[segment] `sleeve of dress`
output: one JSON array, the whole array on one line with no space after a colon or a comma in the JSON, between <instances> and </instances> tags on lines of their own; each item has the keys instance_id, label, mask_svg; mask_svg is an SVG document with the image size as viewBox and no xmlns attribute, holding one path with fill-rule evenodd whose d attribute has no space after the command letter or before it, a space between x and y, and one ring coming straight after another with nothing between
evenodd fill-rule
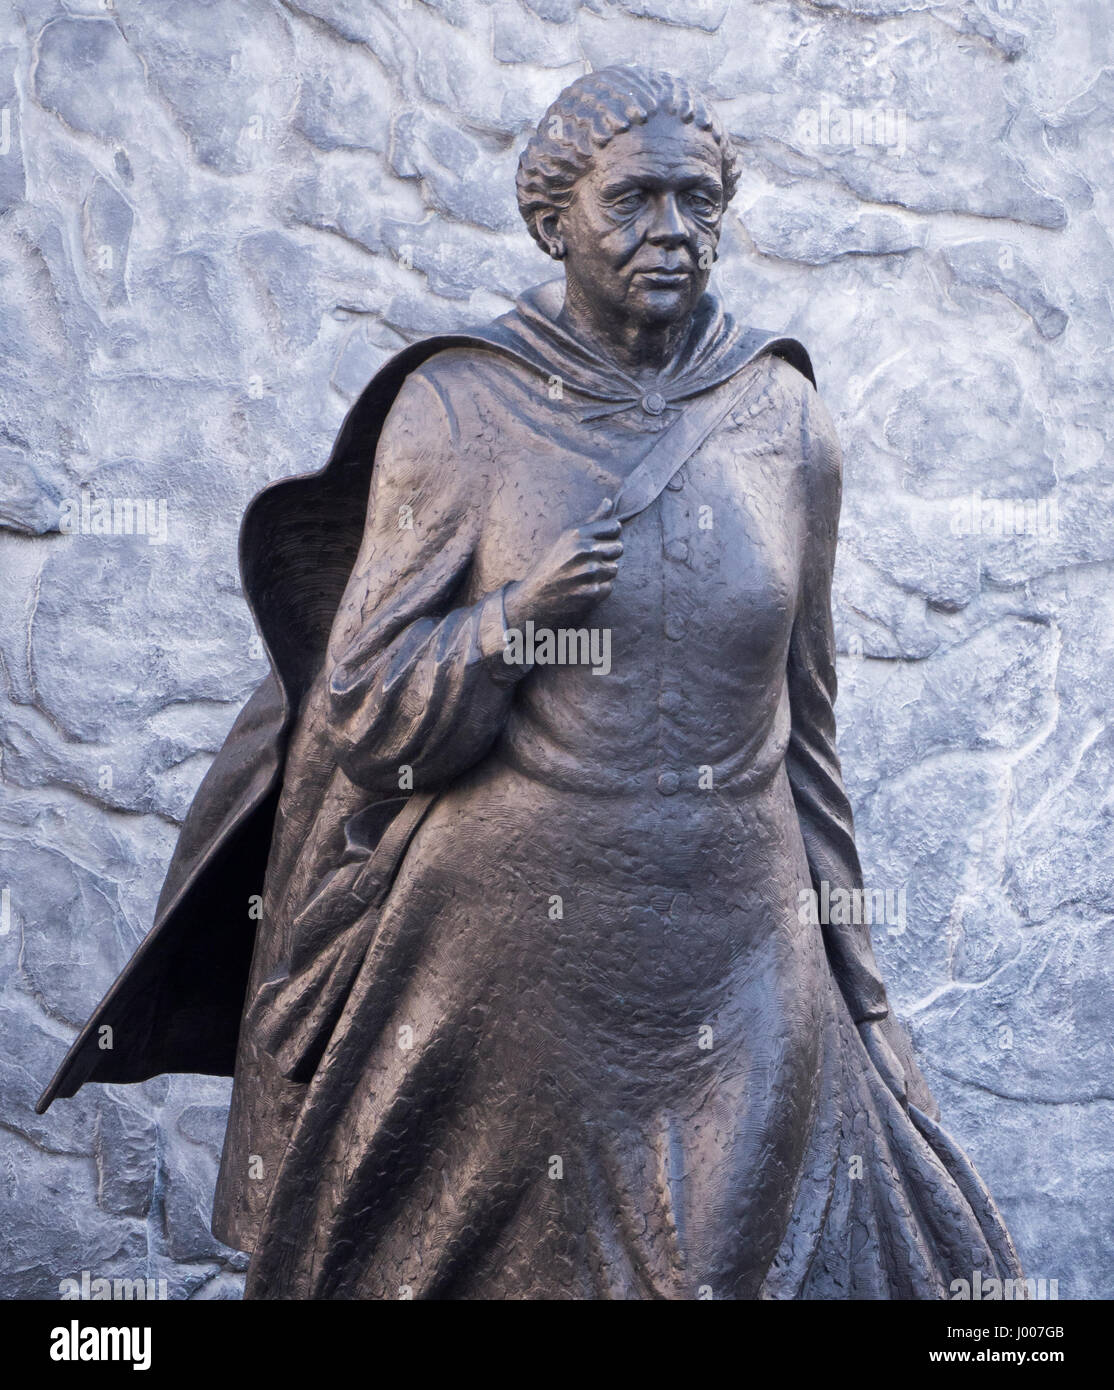
<instances>
[{"instance_id":1,"label":"sleeve of dress","mask_svg":"<svg viewBox=\"0 0 1114 1390\"><path fill-rule=\"evenodd\" d=\"M509 710L515 684L529 669L504 660L504 588L496 590L471 603L461 603L483 519L483 492L466 477L466 464L455 444L455 421L437 388L421 373L408 377L392 407L378 443L363 543L331 632L327 672L330 731L338 763L353 782L376 791L437 789L483 757L497 737Z\"/></svg>"},{"instance_id":2,"label":"sleeve of dress","mask_svg":"<svg viewBox=\"0 0 1114 1390\"><path fill-rule=\"evenodd\" d=\"M786 762L815 893L826 880L830 891L862 889L862 874L855 843L851 808L845 791L837 752L834 710L836 679L831 593L841 495L841 450L831 417L811 385L805 383L801 421L801 437L808 501L808 523L796 620L792 632L787 669L792 729ZM888 1015L887 995L876 964L868 924L820 924L832 970L856 1023L880 1020Z\"/></svg>"}]
</instances>

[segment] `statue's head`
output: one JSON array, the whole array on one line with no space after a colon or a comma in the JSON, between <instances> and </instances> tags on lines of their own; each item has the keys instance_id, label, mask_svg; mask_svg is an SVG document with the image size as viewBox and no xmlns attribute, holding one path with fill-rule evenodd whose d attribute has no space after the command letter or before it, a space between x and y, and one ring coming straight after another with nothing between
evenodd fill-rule
<instances>
[{"instance_id":1,"label":"statue's head","mask_svg":"<svg viewBox=\"0 0 1114 1390\"><path fill-rule=\"evenodd\" d=\"M633 66L606 68L581 77L564 90L546 112L520 158L517 179L518 205L533 237L550 256L564 263L569 293L587 297L600 311L647 323L673 321L690 315L706 286L719 237L722 215L738 183L736 159L729 135L702 96L678 77Z\"/></svg>"}]
</instances>

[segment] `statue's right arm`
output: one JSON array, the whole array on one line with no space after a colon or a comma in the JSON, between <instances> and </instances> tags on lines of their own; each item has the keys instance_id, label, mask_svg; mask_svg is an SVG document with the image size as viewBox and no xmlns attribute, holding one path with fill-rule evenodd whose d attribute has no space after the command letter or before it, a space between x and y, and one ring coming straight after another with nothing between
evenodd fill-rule
<instances>
[{"instance_id":1,"label":"statue's right arm","mask_svg":"<svg viewBox=\"0 0 1114 1390\"><path fill-rule=\"evenodd\" d=\"M467 604L460 601L484 520L482 483L469 477L466 458L454 441L454 422L439 391L422 372L407 378L385 423L378 445L363 543L331 632L326 673L330 735L339 765L353 781L372 790L427 789L442 786L486 754L506 720L515 684L526 671L504 661L505 587Z\"/></svg>"}]
</instances>

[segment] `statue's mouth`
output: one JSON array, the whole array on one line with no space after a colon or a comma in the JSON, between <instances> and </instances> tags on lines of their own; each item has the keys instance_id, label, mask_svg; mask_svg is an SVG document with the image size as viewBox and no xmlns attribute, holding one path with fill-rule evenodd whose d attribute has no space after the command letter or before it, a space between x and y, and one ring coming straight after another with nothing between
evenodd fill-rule
<instances>
[{"instance_id":1,"label":"statue's mouth","mask_svg":"<svg viewBox=\"0 0 1114 1390\"><path fill-rule=\"evenodd\" d=\"M646 280L663 287L684 285L691 277L691 272L683 268L652 268L636 272L637 277Z\"/></svg>"}]
</instances>

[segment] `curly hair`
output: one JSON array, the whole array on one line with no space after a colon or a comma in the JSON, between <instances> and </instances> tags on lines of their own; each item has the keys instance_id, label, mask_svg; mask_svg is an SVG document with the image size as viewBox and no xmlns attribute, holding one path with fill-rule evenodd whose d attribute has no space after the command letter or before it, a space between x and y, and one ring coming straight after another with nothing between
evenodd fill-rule
<instances>
[{"instance_id":1,"label":"curly hair","mask_svg":"<svg viewBox=\"0 0 1114 1390\"><path fill-rule=\"evenodd\" d=\"M739 177L737 156L730 136L708 103L686 81L672 75L632 65L609 67L584 75L563 90L547 110L520 157L516 178L518 206L533 238L547 250L537 225L541 212L570 205L574 185L590 166L594 155L617 135L660 114L669 114L710 134L720 148L725 206L735 194Z\"/></svg>"}]
</instances>

